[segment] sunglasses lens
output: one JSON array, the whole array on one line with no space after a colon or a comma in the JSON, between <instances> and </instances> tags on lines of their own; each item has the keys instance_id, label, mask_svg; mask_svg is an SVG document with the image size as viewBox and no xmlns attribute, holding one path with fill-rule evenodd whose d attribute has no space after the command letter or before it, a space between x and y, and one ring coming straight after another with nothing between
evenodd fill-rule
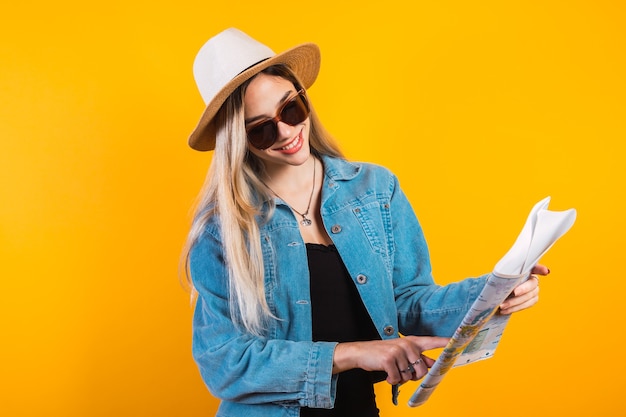
<instances>
[{"instance_id":1,"label":"sunglasses lens","mask_svg":"<svg viewBox=\"0 0 626 417\"><path fill-rule=\"evenodd\" d=\"M269 120L247 131L248 139L252 145L259 149L264 149L268 148L276 141L277 135L277 125L273 121Z\"/></svg>"},{"instance_id":2,"label":"sunglasses lens","mask_svg":"<svg viewBox=\"0 0 626 417\"><path fill-rule=\"evenodd\" d=\"M293 126L298 124L304 121L308 116L309 112L307 107L302 96L298 95L294 100L288 103L283 109L280 115L281 120L286 123Z\"/></svg>"},{"instance_id":3,"label":"sunglasses lens","mask_svg":"<svg viewBox=\"0 0 626 417\"><path fill-rule=\"evenodd\" d=\"M273 145L277 139L278 133L277 120L281 121L292 126L302 123L309 115L310 110L303 92L299 92L299 94L285 104L281 110L279 116L274 119L266 121L247 130L248 141L255 147L262 150L266 149Z\"/></svg>"}]
</instances>

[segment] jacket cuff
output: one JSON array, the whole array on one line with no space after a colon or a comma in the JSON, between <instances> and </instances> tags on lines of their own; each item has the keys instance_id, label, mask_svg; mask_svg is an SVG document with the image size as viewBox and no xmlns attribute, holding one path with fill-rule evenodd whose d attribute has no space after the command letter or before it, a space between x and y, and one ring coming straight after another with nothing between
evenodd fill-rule
<instances>
[{"instance_id":1,"label":"jacket cuff","mask_svg":"<svg viewBox=\"0 0 626 417\"><path fill-rule=\"evenodd\" d=\"M333 342L318 342L313 345L309 358L307 373L307 381L305 381L305 406L312 408L332 408L335 402L336 388L338 376L332 373L334 351L338 343Z\"/></svg>"}]
</instances>

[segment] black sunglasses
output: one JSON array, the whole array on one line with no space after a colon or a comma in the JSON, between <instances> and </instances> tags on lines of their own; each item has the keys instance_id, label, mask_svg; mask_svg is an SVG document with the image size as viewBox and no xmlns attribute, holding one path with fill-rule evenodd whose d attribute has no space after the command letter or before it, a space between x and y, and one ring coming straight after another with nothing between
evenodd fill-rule
<instances>
[{"instance_id":1,"label":"black sunglasses","mask_svg":"<svg viewBox=\"0 0 626 417\"><path fill-rule=\"evenodd\" d=\"M246 127L248 141L256 148L262 150L269 148L275 143L278 137L278 128L277 123L281 121L289 125L294 126L301 123L306 120L310 113L309 105L305 95L304 89L298 91L296 95L286 101L281 107L274 118L264 120Z\"/></svg>"}]
</instances>

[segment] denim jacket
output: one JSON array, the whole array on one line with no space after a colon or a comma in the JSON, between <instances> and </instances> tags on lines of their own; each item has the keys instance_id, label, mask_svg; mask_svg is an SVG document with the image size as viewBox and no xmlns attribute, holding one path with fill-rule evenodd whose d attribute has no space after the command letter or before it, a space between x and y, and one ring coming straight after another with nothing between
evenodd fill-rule
<instances>
[{"instance_id":1,"label":"denim jacket","mask_svg":"<svg viewBox=\"0 0 626 417\"><path fill-rule=\"evenodd\" d=\"M190 255L191 276L198 294L194 316L192 352L203 379L212 394L222 400L217 417L259 417L298 416L300 407L331 408L334 404L337 376L332 374L334 342L312 342L311 308L306 247L299 231L298 220L282 200L276 198L276 207L272 218L260 226L264 262L266 299L270 309L278 319L272 321L264 337L254 337L234 325L229 315L227 275L217 219L209 223ZM355 284L367 310L382 339L398 338L399 334L451 336L484 284L485 279L467 279L444 287L433 283L427 246L419 223L395 176L385 168L370 164L348 162L337 158L323 157L324 173L321 208L323 223Z\"/></svg>"}]
</instances>

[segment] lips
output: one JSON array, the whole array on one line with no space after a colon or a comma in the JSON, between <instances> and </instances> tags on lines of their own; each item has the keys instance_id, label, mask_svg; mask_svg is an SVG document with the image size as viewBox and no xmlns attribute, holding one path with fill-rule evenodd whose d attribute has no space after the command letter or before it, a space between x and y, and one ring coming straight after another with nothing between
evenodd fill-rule
<instances>
[{"instance_id":1,"label":"lips","mask_svg":"<svg viewBox=\"0 0 626 417\"><path fill-rule=\"evenodd\" d=\"M303 143L303 128L299 133L291 142L284 146L280 148L276 148L275 151L288 154L292 154L297 152L302 147Z\"/></svg>"}]
</instances>

